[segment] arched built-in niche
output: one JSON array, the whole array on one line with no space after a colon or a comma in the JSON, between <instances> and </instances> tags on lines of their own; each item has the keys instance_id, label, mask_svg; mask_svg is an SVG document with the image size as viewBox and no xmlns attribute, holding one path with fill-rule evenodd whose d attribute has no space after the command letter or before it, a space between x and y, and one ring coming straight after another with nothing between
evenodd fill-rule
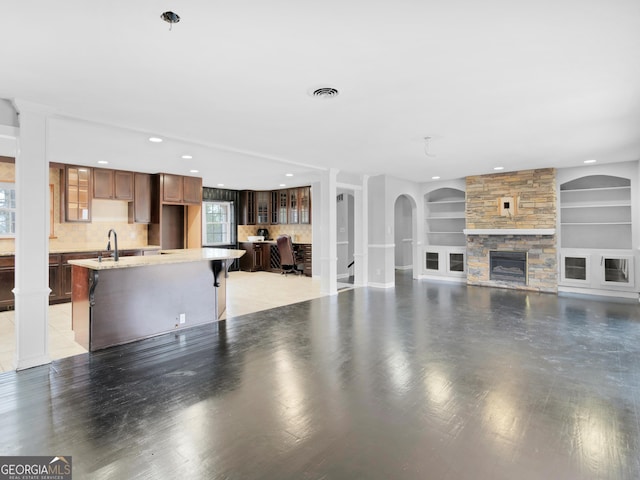
<instances>
[{"instance_id":1,"label":"arched built-in niche","mask_svg":"<svg viewBox=\"0 0 640 480\"><path fill-rule=\"evenodd\" d=\"M629 178L602 174L584 176L567 181L560 185L560 290L572 292L587 289L594 293L612 291L626 292L635 296L637 289L635 285L635 255L633 249L632 183Z\"/></svg>"},{"instance_id":2,"label":"arched built-in niche","mask_svg":"<svg viewBox=\"0 0 640 480\"><path fill-rule=\"evenodd\" d=\"M423 271L426 276L444 276L461 279L466 278L466 240L464 229L466 224L465 215L465 192L460 189L449 187L441 187L426 193L424 197L425 205L425 242Z\"/></svg>"},{"instance_id":3,"label":"arched built-in niche","mask_svg":"<svg viewBox=\"0 0 640 480\"><path fill-rule=\"evenodd\" d=\"M631 249L632 244L631 184L630 179L615 176L603 175L593 175L583 177L564 183L560 187L560 206L561 248L567 248Z\"/></svg>"}]
</instances>

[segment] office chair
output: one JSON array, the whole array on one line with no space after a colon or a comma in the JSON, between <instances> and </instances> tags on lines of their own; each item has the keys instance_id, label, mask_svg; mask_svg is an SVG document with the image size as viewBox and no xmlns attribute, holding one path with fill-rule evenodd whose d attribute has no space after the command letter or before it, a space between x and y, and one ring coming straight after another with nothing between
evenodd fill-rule
<instances>
[{"instance_id":1,"label":"office chair","mask_svg":"<svg viewBox=\"0 0 640 480\"><path fill-rule=\"evenodd\" d=\"M285 275L289 273L293 273L297 275L302 272L297 268L296 257L291 238L289 235L279 235L276 240L278 249L280 255L281 273Z\"/></svg>"}]
</instances>

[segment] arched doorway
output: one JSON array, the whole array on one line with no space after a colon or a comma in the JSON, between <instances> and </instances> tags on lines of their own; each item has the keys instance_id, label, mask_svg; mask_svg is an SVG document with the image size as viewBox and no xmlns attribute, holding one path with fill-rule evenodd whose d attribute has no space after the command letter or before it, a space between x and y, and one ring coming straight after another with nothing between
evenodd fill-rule
<instances>
[{"instance_id":1,"label":"arched doorway","mask_svg":"<svg viewBox=\"0 0 640 480\"><path fill-rule=\"evenodd\" d=\"M414 225L413 218L413 204L410 198L406 195L400 195L396 200L394 208L394 229L395 259L394 264L396 270L413 270Z\"/></svg>"}]
</instances>

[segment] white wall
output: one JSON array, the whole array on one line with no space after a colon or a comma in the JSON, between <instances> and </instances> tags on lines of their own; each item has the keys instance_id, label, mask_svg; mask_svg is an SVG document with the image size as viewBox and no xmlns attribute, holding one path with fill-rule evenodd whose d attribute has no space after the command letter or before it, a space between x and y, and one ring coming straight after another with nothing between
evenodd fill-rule
<instances>
[{"instance_id":1,"label":"white wall","mask_svg":"<svg viewBox=\"0 0 640 480\"><path fill-rule=\"evenodd\" d=\"M420 193L420 184L386 176L376 176L369 179L368 187L369 209L369 263L369 285L388 288L395 286L395 225L394 220L396 199L401 195L405 195L412 209L412 231L411 238L415 239L412 245L414 279L419 273L419 257L418 253L422 248L422 242L424 226L417 219L424 217L424 205L418 201Z\"/></svg>"},{"instance_id":2,"label":"white wall","mask_svg":"<svg viewBox=\"0 0 640 480\"><path fill-rule=\"evenodd\" d=\"M14 107L10 101L5 99L0 99L0 125L2 125L14 127L18 127L18 116L16 111Z\"/></svg>"}]
</instances>

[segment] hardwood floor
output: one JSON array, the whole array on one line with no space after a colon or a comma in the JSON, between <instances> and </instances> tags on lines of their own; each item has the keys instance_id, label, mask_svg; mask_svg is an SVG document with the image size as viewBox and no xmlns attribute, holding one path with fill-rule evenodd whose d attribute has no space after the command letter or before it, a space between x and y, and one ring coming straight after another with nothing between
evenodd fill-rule
<instances>
[{"instance_id":1,"label":"hardwood floor","mask_svg":"<svg viewBox=\"0 0 640 480\"><path fill-rule=\"evenodd\" d=\"M58 360L47 366L0 375L0 455L71 455L76 479L147 479L170 478L231 479L640 479L640 323L638 302L569 297L412 280L409 273L398 273L396 289L360 288L229 319L221 322L102 351Z\"/></svg>"},{"instance_id":2,"label":"hardwood floor","mask_svg":"<svg viewBox=\"0 0 640 480\"><path fill-rule=\"evenodd\" d=\"M230 272L227 284L227 310L223 316L238 316L280 306L320 297L320 280L303 276L281 275L265 272L256 272L252 273L237 271ZM71 303L49 306L49 356L54 360L85 353L86 349L74 341L74 333L71 328ZM15 332L14 311L0 312L0 373L13 370L15 346Z\"/></svg>"}]
</instances>

